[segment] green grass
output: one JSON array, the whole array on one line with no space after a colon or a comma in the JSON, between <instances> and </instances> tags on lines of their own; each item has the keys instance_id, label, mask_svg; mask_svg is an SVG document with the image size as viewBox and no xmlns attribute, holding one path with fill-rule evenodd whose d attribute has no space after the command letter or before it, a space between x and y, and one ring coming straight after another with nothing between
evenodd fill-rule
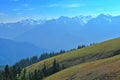
<instances>
[{"instance_id":1,"label":"green grass","mask_svg":"<svg viewBox=\"0 0 120 80\"><path fill-rule=\"evenodd\" d=\"M116 56L104 59L94 61L90 62L88 62L78 65L72 67L59 72L48 77L43 80L120 80L120 55L118 55Z\"/></svg>"},{"instance_id":2,"label":"green grass","mask_svg":"<svg viewBox=\"0 0 120 80\"><path fill-rule=\"evenodd\" d=\"M46 63L47 67L50 67L54 59L56 59L60 64L64 64L67 68L84 62L92 61L108 57L119 54L120 50L120 38L116 38L118 39L115 39L103 42L104 43L97 44L92 46L77 50L68 52L54 57L41 61L30 66L29 66L26 68L27 72L32 72L36 69L41 69L43 66L44 62Z\"/></svg>"}]
</instances>

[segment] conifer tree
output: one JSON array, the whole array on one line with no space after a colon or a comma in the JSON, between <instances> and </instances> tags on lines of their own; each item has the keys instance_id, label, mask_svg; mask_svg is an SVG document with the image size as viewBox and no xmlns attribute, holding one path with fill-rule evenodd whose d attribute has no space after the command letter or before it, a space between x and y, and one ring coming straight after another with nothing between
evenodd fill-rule
<instances>
[{"instance_id":1,"label":"conifer tree","mask_svg":"<svg viewBox=\"0 0 120 80\"><path fill-rule=\"evenodd\" d=\"M26 69L23 70L22 80L26 80L26 76L25 78L26 74Z\"/></svg>"},{"instance_id":2,"label":"conifer tree","mask_svg":"<svg viewBox=\"0 0 120 80\"><path fill-rule=\"evenodd\" d=\"M54 58L52 69L52 73L55 73L59 71L59 65L55 59Z\"/></svg>"},{"instance_id":3,"label":"conifer tree","mask_svg":"<svg viewBox=\"0 0 120 80\"><path fill-rule=\"evenodd\" d=\"M4 69L4 80L10 80L10 75L9 66L7 64Z\"/></svg>"},{"instance_id":4,"label":"conifer tree","mask_svg":"<svg viewBox=\"0 0 120 80\"><path fill-rule=\"evenodd\" d=\"M42 73L44 77L47 76L47 68L45 62L42 70L43 73Z\"/></svg>"}]
</instances>

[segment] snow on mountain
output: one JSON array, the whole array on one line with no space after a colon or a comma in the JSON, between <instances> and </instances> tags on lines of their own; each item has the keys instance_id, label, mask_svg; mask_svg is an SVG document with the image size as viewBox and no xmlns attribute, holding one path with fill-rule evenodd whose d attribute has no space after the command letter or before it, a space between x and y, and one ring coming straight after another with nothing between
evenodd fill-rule
<instances>
[{"instance_id":1,"label":"snow on mountain","mask_svg":"<svg viewBox=\"0 0 120 80\"><path fill-rule=\"evenodd\" d=\"M120 16L114 16L101 14L95 17L89 16L82 16L70 17L62 16L56 19L46 20L36 20L28 19L20 21L16 23L2 24L0 25L5 26L6 24L6 27L0 27L0 37L4 38L8 37L6 38L10 39L8 38L13 39L19 41L24 41L32 43L40 47L44 47L44 48L56 50L57 49L69 49L75 47L80 44L83 43L87 43L103 41L103 40L110 39L116 37L118 37L120 30L119 25L120 27ZM9 25L9 29L8 27Z\"/></svg>"},{"instance_id":2,"label":"snow on mountain","mask_svg":"<svg viewBox=\"0 0 120 80\"><path fill-rule=\"evenodd\" d=\"M23 20L17 23L20 23L24 25L35 25L42 24L46 21L44 20L37 20L29 19L25 19L27 20Z\"/></svg>"}]
</instances>

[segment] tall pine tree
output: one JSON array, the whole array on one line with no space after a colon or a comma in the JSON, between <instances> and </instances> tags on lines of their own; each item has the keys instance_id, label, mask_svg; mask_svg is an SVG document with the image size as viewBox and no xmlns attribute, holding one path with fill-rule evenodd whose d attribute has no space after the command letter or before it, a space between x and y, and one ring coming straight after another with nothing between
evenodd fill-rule
<instances>
[{"instance_id":1,"label":"tall pine tree","mask_svg":"<svg viewBox=\"0 0 120 80\"><path fill-rule=\"evenodd\" d=\"M4 80L10 80L10 73L9 66L7 64L4 69Z\"/></svg>"}]
</instances>

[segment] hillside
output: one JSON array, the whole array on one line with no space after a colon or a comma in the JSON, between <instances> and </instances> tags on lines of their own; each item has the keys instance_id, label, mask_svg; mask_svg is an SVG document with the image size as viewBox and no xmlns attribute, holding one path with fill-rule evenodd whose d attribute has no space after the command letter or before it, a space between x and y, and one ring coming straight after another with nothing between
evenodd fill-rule
<instances>
[{"instance_id":1,"label":"hillside","mask_svg":"<svg viewBox=\"0 0 120 80\"><path fill-rule=\"evenodd\" d=\"M116 55L118 56L110 57L112 58L103 59L91 62L84 63L70 68L64 70L52 75L53 76L50 76L43 80L120 80L120 55Z\"/></svg>"},{"instance_id":2,"label":"hillside","mask_svg":"<svg viewBox=\"0 0 120 80\"><path fill-rule=\"evenodd\" d=\"M27 67L27 69L26 67L27 72L32 72L36 69L41 69L43 66L45 62L46 65L48 69L52 64L53 60L56 59L57 61L60 65L60 66L64 64L64 66L68 68L69 67L80 64L81 63L92 61L94 61L100 59L109 57L117 55L120 53L120 38L116 38L118 39L115 39L103 42L103 43L98 44L88 47L81 49L76 50L65 53L58 56L53 57L39 62Z\"/></svg>"}]
</instances>

